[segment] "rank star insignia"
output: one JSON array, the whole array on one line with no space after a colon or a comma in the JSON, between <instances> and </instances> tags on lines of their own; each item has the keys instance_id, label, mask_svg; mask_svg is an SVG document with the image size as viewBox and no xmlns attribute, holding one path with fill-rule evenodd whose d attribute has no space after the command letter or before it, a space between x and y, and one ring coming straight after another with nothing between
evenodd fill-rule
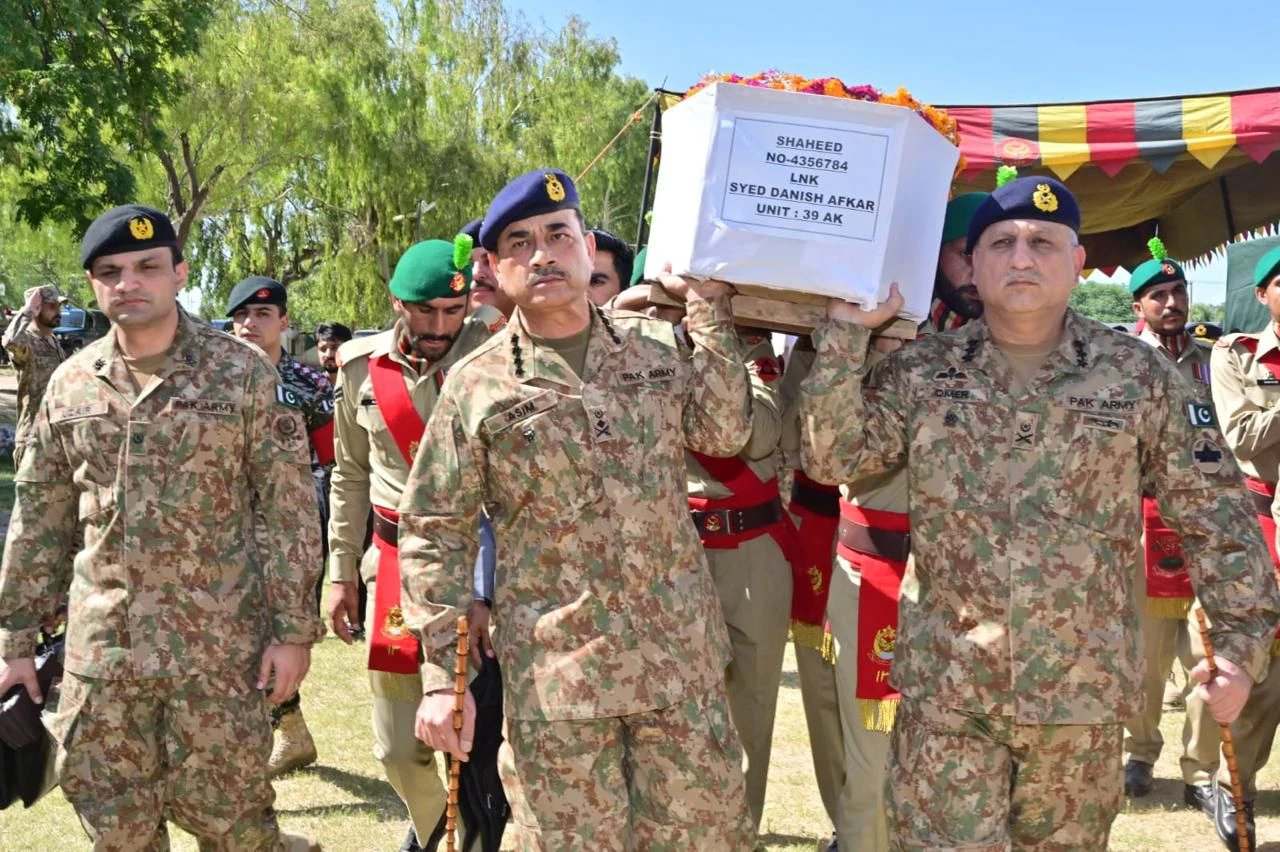
<instances>
[{"instance_id":1,"label":"rank star insignia","mask_svg":"<svg viewBox=\"0 0 1280 852\"><path fill-rule=\"evenodd\" d=\"M1037 184L1036 190L1033 194L1032 199L1034 206L1039 210L1046 212L1053 212L1057 210L1059 206L1058 199L1048 184Z\"/></svg>"},{"instance_id":2,"label":"rank star insignia","mask_svg":"<svg viewBox=\"0 0 1280 852\"><path fill-rule=\"evenodd\" d=\"M548 173L545 177L545 186L548 197L550 200L557 203L565 199L566 193L563 185L555 174Z\"/></svg>"},{"instance_id":3,"label":"rank star insignia","mask_svg":"<svg viewBox=\"0 0 1280 852\"><path fill-rule=\"evenodd\" d=\"M143 217L137 217L130 220L128 224L131 235L137 240L146 240L152 238L154 234L154 227L151 221Z\"/></svg>"}]
</instances>

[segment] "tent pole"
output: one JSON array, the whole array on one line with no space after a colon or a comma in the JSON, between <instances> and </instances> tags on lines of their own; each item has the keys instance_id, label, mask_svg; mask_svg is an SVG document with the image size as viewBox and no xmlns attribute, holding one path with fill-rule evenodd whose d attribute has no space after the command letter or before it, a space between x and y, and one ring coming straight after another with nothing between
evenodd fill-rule
<instances>
[{"instance_id":1,"label":"tent pole","mask_svg":"<svg viewBox=\"0 0 1280 852\"><path fill-rule=\"evenodd\" d=\"M1235 239L1237 232L1231 207L1231 202L1225 178L1225 176L1219 178L1219 184L1225 215L1228 232L1226 241L1229 243Z\"/></svg>"},{"instance_id":2,"label":"tent pole","mask_svg":"<svg viewBox=\"0 0 1280 852\"><path fill-rule=\"evenodd\" d=\"M661 96L654 100L654 112L650 135L650 141L643 185L636 244L637 250L645 246L649 228L645 216L649 206L653 180L654 164L660 154L662 113Z\"/></svg>"}]
</instances>

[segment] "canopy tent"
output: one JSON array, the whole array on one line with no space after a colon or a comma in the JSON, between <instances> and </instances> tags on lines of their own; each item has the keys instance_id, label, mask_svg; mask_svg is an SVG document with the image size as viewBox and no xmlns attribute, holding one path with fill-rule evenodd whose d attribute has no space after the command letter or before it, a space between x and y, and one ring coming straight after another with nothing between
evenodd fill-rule
<instances>
[{"instance_id":1,"label":"canopy tent","mask_svg":"<svg viewBox=\"0 0 1280 852\"><path fill-rule=\"evenodd\" d=\"M1241 237L1273 232L1280 217L1280 96L1280 87L1226 94L1046 105L944 107L958 121L966 169L956 183L955 192L992 189L998 165L1017 165L1022 174L1052 174L1063 180L1079 199L1083 214L1082 239L1088 253L1088 265L1110 273L1117 266L1131 267L1148 258L1146 240L1158 233L1174 258L1195 263ZM660 111L680 100L681 93L660 91L654 117L655 135L660 129Z\"/></svg>"}]
</instances>

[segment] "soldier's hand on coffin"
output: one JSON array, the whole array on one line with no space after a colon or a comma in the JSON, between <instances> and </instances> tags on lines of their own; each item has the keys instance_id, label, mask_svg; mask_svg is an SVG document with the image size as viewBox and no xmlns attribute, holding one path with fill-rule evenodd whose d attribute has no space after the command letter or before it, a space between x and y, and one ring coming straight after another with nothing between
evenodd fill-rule
<instances>
[{"instance_id":1,"label":"soldier's hand on coffin","mask_svg":"<svg viewBox=\"0 0 1280 852\"><path fill-rule=\"evenodd\" d=\"M612 299L607 306L616 309L643 312L651 306L650 293L650 285L644 284L637 284L622 291Z\"/></svg>"},{"instance_id":2,"label":"soldier's hand on coffin","mask_svg":"<svg viewBox=\"0 0 1280 852\"><path fill-rule=\"evenodd\" d=\"M294 695L308 671L310 663L310 646L287 644L273 644L268 646L264 652L258 678L257 689L264 689L271 681L274 673L274 686L268 698L272 703L279 703Z\"/></svg>"},{"instance_id":3,"label":"soldier's hand on coffin","mask_svg":"<svg viewBox=\"0 0 1280 852\"><path fill-rule=\"evenodd\" d=\"M827 316L832 319L857 325L870 329L875 329L893 320L901 310L905 303L898 286L895 282L891 287L888 299L873 310L865 310L849 302L836 298L829 299L827 307Z\"/></svg>"},{"instance_id":4,"label":"soldier's hand on coffin","mask_svg":"<svg viewBox=\"0 0 1280 852\"><path fill-rule=\"evenodd\" d=\"M468 762L474 739L476 705L470 689L466 691L464 700L463 723L461 731L455 731L453 725L455 694L452 689L434 691L424 695L417 712L415 723L415 737L437 752L445 752L463 762Z\"/></svg>"},{"instance_id":5,"label":"soldier's hand on coffin","mask_svg":"<svg viewBox=\"0 0 1280 852\"><path fill-rule=\"evenodd\" d=\"M334 633L346 644L351 645L353 641L350 630L351 626L359 623L359 591L357 582L332 581L330 589L327 610Z\"/></svg>"},{"instance_id":6,"label":"soldier's hand on coffin","mask_svg":"<svg viewBox=\"0 0 1280 852\"><path fill-rule=\"evenodd\" d=\"M1218 656L1215 661L1218 668L1217 677L1210 681L1207 660L1201 660L1189 673L1192 680L1199 684L1195 689L1197 694L1206 704L1215 720L1221 724L1228 724L1236 720L1248 699L1252 685L1252 679L1243 669L1228 659Z\"/></svg>"},{"instance_id":7,"label":"soldier's hand on coffin","mask_svg":"<svg viewBox=\"0 0 1280 852\"><path fill-rule=\"evenodd\" d=\"M670 274L670 263L663 265L664 272L660 274L658 280L662 287L671 297L685 302L710 299L722 296L731 295L736 292L731 284L713 279L701 280L686 276L677 276Z\"/></svg>"},{"instance_id":8,"label":"soldier's hand on coffin","mask_svg":"<svg viewBox=\"0 0 1280 852\"><path fill-rule=\"evenodd\" d=\"M0 661L0 697L5 696L14 685L23 684L30 698L37 704L43 703L43 698L38 684L34 658L15 658Z\"/></svg>"}]
</instances>

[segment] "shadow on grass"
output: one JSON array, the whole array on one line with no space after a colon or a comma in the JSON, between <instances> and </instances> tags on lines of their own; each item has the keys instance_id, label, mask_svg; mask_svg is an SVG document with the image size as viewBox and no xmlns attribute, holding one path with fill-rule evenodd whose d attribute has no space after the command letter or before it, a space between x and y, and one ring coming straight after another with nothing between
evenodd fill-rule
<instances>
[{"instance_id":1,"label":"shadow on grass","mask_svg":"<svg viewBox=\"0 0 1280 852\"><path fill-rule=\"evenodd\" d=\"M817 841L814 837L785 834L770 833L758 835L758 844L765 846L767 848L772 849L782 845L789 846L799 844L815 845Z\"/></svg>"},{"instance_id":2,"label":"shadow on grass","mask_svg":"<svg viewBox=\"0 0 1280 852\"><path fill-rule=\"evenodd\" d=\"M387 780L367 776L328 766L318 766L293 773L294 777L304 777L308 775L332 785L360 800L356 802L289 809L280 807L277 802L277 810L285 814L319 816L349 812L376 813L380 819L386 821L407 819L407 810Z\"/></svg>"},{"instance_id":3,"label":"shadow on grass","mask_svg":"<svg viewBox=\"0 0 1280 852\"><path fill-rule=\"evenodd\" d=\"M780 684L781 688L800 689L800 682L798 672L794 670L784 670L781 675Z\"/></svg>"}]
</instances>

